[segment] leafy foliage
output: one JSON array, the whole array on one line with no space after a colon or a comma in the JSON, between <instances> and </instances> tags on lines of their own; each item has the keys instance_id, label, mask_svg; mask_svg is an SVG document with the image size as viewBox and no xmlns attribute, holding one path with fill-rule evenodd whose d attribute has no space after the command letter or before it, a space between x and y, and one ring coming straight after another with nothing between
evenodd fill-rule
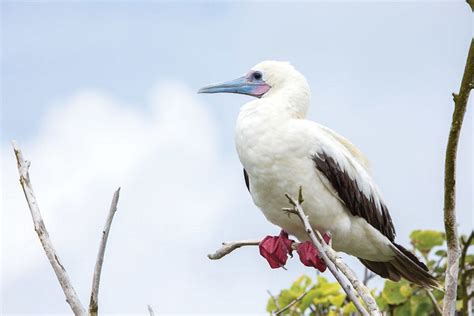
<instances>
[{"instance_id":1,"label":"leafy foliage","mask_svg":"<svg viewBox=\"0 0 474 316\"><path fill-rule=\"evenodd\" d=\"M309 276L302 276L291 285L290 289L284 289L276 296L269 299L267 306L267 311L273 313L282 309L293 303L291 307L285 310L282 314L294 316L301 315L356 315L356 308L347 298L338 282L330 282L322 276L317 276L314 282ZM430 295L426 290L405 280L398 282L386 280L383 289L379 291L373 290L372 292L380 309L389 315L400 316L419 316L438 315L435 305L442 306L443 290L433 290ZM444 281L446 266L446 250L442 247L445 243L445 235L441 232L430 230L415 230L410 235L415 254L423 256L427 265L441 285ZM457 310L462 313L466 313L468 296L473 293L468 293L467 286L474 275L474 255L468 253L468 247L473 244L474 236L472 232L469 237L461 236L462 254L460 262L459 285Z\"/></svg>"},{"instance_id":2,"label":"leafy foliage","mask_svg":"<svg viewBox=\"0 0 474 316\"><path fill-rule=\"evenodd\" d=\"M417 250L426 258L431 250L436 246L440 246L444 243L445 237L444 233L438 231L430 230L414 230L410 235L411 242L415 249Z\"/></svg>"}]
</instances>

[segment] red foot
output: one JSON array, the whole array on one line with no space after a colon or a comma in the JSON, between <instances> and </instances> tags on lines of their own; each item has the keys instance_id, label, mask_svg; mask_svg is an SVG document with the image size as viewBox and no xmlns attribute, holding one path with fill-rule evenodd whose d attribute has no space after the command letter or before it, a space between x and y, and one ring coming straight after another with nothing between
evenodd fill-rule
<instances>
[{"instance_id":1,"label":"red foot","mask_svg":"<svg viewBox=\"0 0 474 316\"><path fill-rule=\"evenodd\" d=\"M304 265L315 268L324 273L327 267L323 259L319 256L319 252L314 246L311 241L307 241L302 243L298 247L297 252L300 258L300 260ZM323 234L323 238L326 243L329 244L330 238L328 234Z\"/></svg>"},{"instance_id":2,"label":"red foot","mask_svg":"<svg viewBox=\"0 0 474 316\"><path fill-rule=\"evenodd\" d=\"M260 242L259 246L260 254L267 260L269 264L272 269L283 267L287 263L288 255L292 256L292 250L291 246L294 241L288 238L288 234L283 230L282 230L279 236L267 236Z\"/></svg>"}]
</instances>

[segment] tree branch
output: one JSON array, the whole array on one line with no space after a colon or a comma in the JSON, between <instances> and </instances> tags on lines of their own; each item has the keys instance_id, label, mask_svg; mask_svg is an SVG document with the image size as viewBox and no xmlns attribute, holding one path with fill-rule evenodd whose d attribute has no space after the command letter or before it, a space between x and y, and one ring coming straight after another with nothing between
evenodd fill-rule
<instances>
[{"instance_id":1,"label":"tree branch","mask_svg":"<svg viewBox=\"0 0 474 316\"><path fill-rule=\"evenodd\" d=\"M241 241L227 242L223 242L221 248L220 248L212 254L208 254L208 258L212 260L216 260L220 259L225 256L237 249L244 246L258 246L260 242L260 240L243 240Z\"/></svg>"},{"instance_id":2,"label":"tree branch","mask_svg":"<svg viewBox=\"0 0 474 316\"><path fill-rule=\"evenodd\" d=\"M287 195L287 196L294 209L284 209L285 211L297 214L302 221L309 236L329 269L359 312L363 315L381 315L376 303L370 292L361 281L359 281L352 270L346 265L332 248L325 243L318 231L315 232L310 225L306 215L305 215L300 202ZM218 249L215 253L207 255L210 260L218 260L239 248L245 246L258 246L261 240L241 240L243 241L224 242L222 247ZM368 308L369 312L362 306L358 299L354 289L355 289ZM293 242L292 249L297 250L299 243ZM302 200L301 192L299 200Z\"/></svg>"},{"instance_id":3,"label":"tree branch","mask_svg":"<svg viewBox=\"0 0 474 316\"><path fill-rule=\"evenodd\" d=\"M334 276L355 306L362 315L381 315L377 305L369 290L364 285L356 276L354 272L341 260L333 249L326 244L318 231L312 228L308 217L304 212L301 203L303 202L302 193L302 188L300 186L298 202L288 194L286 194L289 201L293 206L293 209L299 217L303 223L306 231L312 242L319 252L322 258L325 262L328 268ZM354 289L356 290L359 296L364 302L368 309L368 313L360 303L355 294ZM350 284L345 280L344 276L349 280Z\"/></svg>"},{"instance_id":4,"label":"tree branch","mask_svg":"<svg viewBox=\"0 0 474 316\"><path fill-rule=\"evenodd\" d=\"M465 283L472 273L473 275L474 269L472 268L468 269L468 267L465 263L467 252L470 245L474 236L474 232L473 230L465 242L462 238L461 240L462 246L462 252L460 260L460 272L461 276L460 287L461 294L460 296L462 300L462 306L461 313L466 313L469 309L469 298L468 300L469 285Z\"/></svg>"},{"instance_id":5,"label":"tree branch","mask_svg":"<svg viewBox=\"0 0 474 316\"><path fill-rule=\"evenodd\" d=\"M432 303L434 307L435 315L436 316L442 315L442 311L436 299L432 293L430 289L424 289Z\"/></svg>"},{"instance_id":6,"label":"tree branch","mask_svg":"<svg viewBox=\"0 0 474 316\"><path fill-rule=\"evenodd\" d=\"M308 289L298 297L296 298L287 305L281 309L280 309L273 314L274 316L278 316L280 315L302 300L309 292L315 288L315 285L314 285Z\"/></svg>"},{"instance_id":7,"label":"tree branch","mask_svg":"<svg viewBox=\"0 0 474 316\"><path fill-rule=\"evenodd\" d=\"M120 187L114 193L111 204L110 209L104 228L102 232L102 238L100 244L93 276L92 286L89 307L89 315L93 316L97 316L98 306L98 297L100 282L101 274L103 263L106 245L113 218L117 210L117 206L119 198L120 192Z\"/></svg>"},{"instance_id":8,"label":"tree branch","mask_svg":"<svg viewBox=\"0 0 474 316\"><path fill-rule=\"evenodd\" d=\"M376 274L372 272L367 268L365 266L364 272L363 283L366 287L368 284L368 282L376 276L377 276Z\"/></svg>"},{"instance_id":9,"label":"tree branch","mask_svg":"<svg viewBox=\"0 0 474 316\"><path fill-rule=\"evenodd\" d=\"M47 231L30 181L29 170L30 162L24 160L22 153L15 142L13 140L12 144L16 158L20 179L20 183L23 189L24 194L28 204L33 221L35 230L39 238L46 255L52 267L61 286L67 301L75 315L86 315L86 312L71 282L69 277L54 248Z\"/></svg>"},{"instance_id":10,"label":"tree branch","mask_svg":"<svg viewBox=\"0 0 474 316\"><path fill-rule=\"evenodd\" d=\"M280 309L278 301L274 295L269 291L271 290L267 290L267 292L270 297L275 305L275 307L278 309L276 310Z\"/></svg>"},{"instance_id":11,"label":"tree branch","mask_svg":"<svg viewBox=\"0 0 474 316\"><path fill-rule=\"evenodd\" d=\"M212 254L208 254L208 258L212 260L217 260L229 254L235 250L244 246L258 246L261 241L259 240L240 240L242 241L224 242L222 243L222 247L217 250L213 253ZM291 245L293 250L297 250L299 243L295 242Z\"/></svg>"},{"instance_id":12,"label":"tree branch","mask_svg":"<svg viewBox=\"0 0 474 316\"><path fill-rule=\"evenodd\" d=\"M471 40L470 47L460 89L458 94L453 94L453 98L455 104L446 152L445 164L444 197L444 220L447 244L448 248L447 253L447 265L445 281L445 294L443 304L443 315L454 315L455 313L460 251L457 227L455 207L456 191L456 165L457 149L462 125L470 92L474 84L474 40Z\"/></svg>"},{"instance_id":13,"label":"tree branch","mask_svg":"<svg viewBox=\"0 0 474 316\"><path fill-rule=\"evenodd\" d=\"M147 305L148 313L149 311L149 316L155 316L155 314L153 308L152 309L151 305Z\"/></svg>"}]
</instances>

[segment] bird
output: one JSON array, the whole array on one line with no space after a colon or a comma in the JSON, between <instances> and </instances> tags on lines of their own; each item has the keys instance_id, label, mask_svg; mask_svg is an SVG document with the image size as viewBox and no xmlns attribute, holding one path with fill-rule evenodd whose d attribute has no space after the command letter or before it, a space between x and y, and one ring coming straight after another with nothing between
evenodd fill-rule
<instances>
[{"instance_id":1,"label":"bird","mask_svg":"<svg viewBox=\"0 0 474 316\"><path fill-rule=\"evenodd\" d=\"M311 90L306 78L288 62L268 60L258 63L243 76L231 81L205 86L197 93L230 93L247 95L255 98L241 107L235 127L235 144L238 156L243 167L245 183L254 203L263 213L267 220L302 242L307 242L309 238L303 225L297 216L290 216L281 210L289 203L284 193L296 194L301 186L304 191L304 210L313 228L330 234L333 249L357 257L365 267L384 278L397 282L402 278L426 288L437 288L438 284L424 263L408 250L394 240L396 233L390 213L372 176L368 160L359 149L346 138L327 127L306 118L310 104Z\"/></svg>"}]
</instances>

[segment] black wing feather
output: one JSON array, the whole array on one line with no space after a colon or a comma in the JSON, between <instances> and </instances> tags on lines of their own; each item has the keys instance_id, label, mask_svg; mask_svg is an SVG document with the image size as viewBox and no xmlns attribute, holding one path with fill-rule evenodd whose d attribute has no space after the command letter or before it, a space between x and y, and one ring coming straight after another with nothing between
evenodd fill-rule
<instances>
[{"instance_id":1,"label":"black wing feather","mask_svg":"<svg viewBox=\"0 0 474 316\"><path fill-rule=\"evenodd\" d=\"M313 156L312 159L315 163L316 167L329 181L338 194L340 198L353 215L362 217L371 225L378 230L392 242L395 237L395 231L391 217L385 204L381 201L379 208L372 196L368 198L359 188L357 182L348 175L338 164L334 159L323 152Z\"/></svg>"},{"instance_id":2,"label":"black wing feather","mask_svg":"<svg viewBox=\"0 0 474 316\"><path fill-rule=\"evenodd\" d=\"M244 178L246 186L249 192L250 192L250 186L249 177L245 169L243 169Z\"/></svg>"}]
</instances>

